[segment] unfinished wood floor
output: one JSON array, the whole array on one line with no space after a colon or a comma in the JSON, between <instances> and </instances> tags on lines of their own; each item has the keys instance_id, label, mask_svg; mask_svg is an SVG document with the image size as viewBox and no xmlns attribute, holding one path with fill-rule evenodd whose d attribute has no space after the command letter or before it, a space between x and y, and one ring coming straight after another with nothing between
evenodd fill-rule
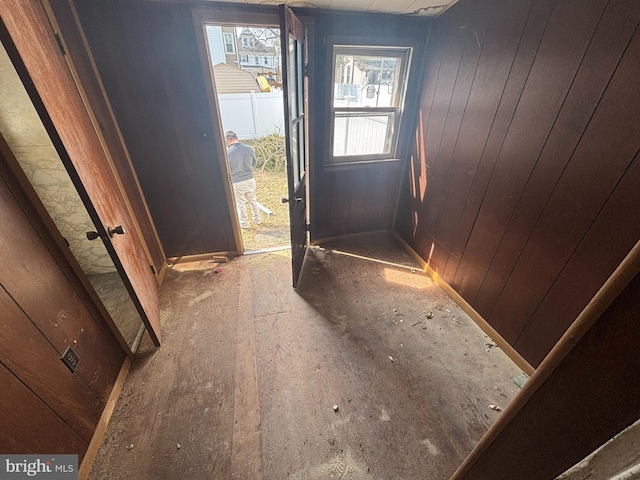
<instances>
[{"instance_id":1,"label":"unfinished wood floor","mask_svg":"<svg viewBox=\"0 0 640 480\"><path fill-rule=\"evenodd\" d=\"M215 274L208 263L188 264L170 271L161 291L164 345L156 350L144 339L91 472L91 479L215 479L268 480L339 479L396 480L447 479L499 414L488 407L491 403L504 407L518 391L512 379L521 373L498 348L486 348L490 340L426 274L412 269L418 266L391 238L379 237L331 245L308 252L298 290L291 289L289 252L245 256L222 266L222 273ZM388 261L383 263L352 255Z\"/></svg>"}]
</instances>

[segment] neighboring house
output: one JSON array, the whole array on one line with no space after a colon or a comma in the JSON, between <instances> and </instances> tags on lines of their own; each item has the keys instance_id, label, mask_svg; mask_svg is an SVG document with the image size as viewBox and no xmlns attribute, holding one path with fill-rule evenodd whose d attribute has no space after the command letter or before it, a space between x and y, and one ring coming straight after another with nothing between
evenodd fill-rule
<instances>
[{"instance_id":1,"label":"neighboring house","mask_svg":"<svg viewBox=\"0 0 640 480\"><path fill-rule=\"evenodd\" d=\"M238 56L236 36L234 27L214 25L207 25L206 28L207 41L212 62L212 65L223 63L238 67Z\"/></svg>"},{"instance_id":2,"label":"neighboring house","mask_svg":"<svg viewBox=\"0 0 640 480\"><path fill-rule=\"evenodd\" d=\"M250 71L256 75L272 75L276 73L278 69L278 52L276 48L267 44L259 39L251 29L243 29L238 39L238 52L240 67L244 70Z\"/></svg>"},{"instance_id":3,"label":"neighboring house","mask_svg":"<svg viewBox=\"0 0 640 480\"><path fill-rule=\"evenodd\" d=\"M213 67L214 76L217 94L244 93L257 92L261 91L260 87L252 73L237 68L223 63L219 63Z\"/></svg>"}]
</instances>

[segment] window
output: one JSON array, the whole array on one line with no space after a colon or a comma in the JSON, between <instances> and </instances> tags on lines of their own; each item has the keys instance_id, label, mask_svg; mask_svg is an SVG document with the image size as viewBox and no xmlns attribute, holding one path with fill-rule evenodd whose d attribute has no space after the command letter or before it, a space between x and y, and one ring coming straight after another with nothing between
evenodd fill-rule
<instances>
[{"instance_id":1,"label":"window","mask_svg":"<svg viewBox=\"0 0 640 480\"><path fill-rule=\"evenodd\" d=\"M224 37L225 53L230 54L236 53L235 52L233 35L230 33L224 33Z\"/></svg>"},{"instance_id":2,"label":"window","mask_svg":"<svg viewBox=\"0 0 640 480\"><path fill-rule=\"evenodd\" d=\"M336 45L333 49L333 94L331 114L332 152L330 163L338 164L391 159L395 158L397 138L403 110L406 81L412 48L343 46Z\"/></svg>"},{"instance_id":3,"label":"window","mask_svg":"<svg viewBox=\"0 0 640 480\"><path fill-rule=\"evenodd\" d=\"M240 59L241 63L248 63L248 56L246 55L240 55Z\"/></svg>"},{"instance_id":4,"label":"window","mask_svg":"<svg viewBox=\"0 0 640 480\"><path fill-rule=\"evenodd\" d=\"M243 47L247 48L251 48L255 47L255 39L250 37L242 37L242 43Z\"/></svg>"}]
</instances>

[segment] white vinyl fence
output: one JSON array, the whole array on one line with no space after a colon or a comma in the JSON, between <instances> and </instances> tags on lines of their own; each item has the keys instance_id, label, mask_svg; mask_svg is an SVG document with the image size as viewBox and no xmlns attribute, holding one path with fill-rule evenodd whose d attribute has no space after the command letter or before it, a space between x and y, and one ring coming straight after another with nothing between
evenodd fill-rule
<instances>
[{"instance_id":1,"label":"white vinyl fence","mask_svg":"<svg viewBox=\"0 0 640 480\"><path fill-rule=\"evenodd\" d=\"M282 92L252 92L250 93L223 94L218 95L221 117L224 131L230 130L235 131L241 140L257 138L273 133L284 135L284 117Z\"/></svg>"}]
</instances>

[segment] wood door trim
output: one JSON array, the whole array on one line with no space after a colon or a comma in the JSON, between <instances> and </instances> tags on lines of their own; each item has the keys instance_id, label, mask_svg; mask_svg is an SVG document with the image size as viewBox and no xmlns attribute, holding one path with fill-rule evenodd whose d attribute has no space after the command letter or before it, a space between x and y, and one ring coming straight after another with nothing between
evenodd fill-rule
<instances>
[{"instance_id":1,"label":"wood door trim","mask_svg":"<svg viewBox=\"0 0 640 480\"><path fill-rule=\"evenodd\" d=\"M194 8L191 11L202 72L208 101L210 117L214 131L212 133L219 164L223 178L224 191L231 224L234 243L236 250L235 254L240 255L244 254L244 244L235 205L235 200L232 188L232 183L223 136L224 135L213 71L205 41L206 35L204 28L204 23L214 23L219 20L215 14L216 9Z\"/></svg>"},{"instance_id":2,"label":"wood door trim","mask_svg":"<svg viewBox=\"0 0 640 480\"><path fill-rule=\"evenodd\" d=\"M43 7L54 30L67 53L64 57L83 102L108 163L113 173L137 232L150 265L154 265L153 272L159 287L161 285L167 266L166 257L150 212L126 145L105 89L100 75L72 0L68 0L69 12L63 12L60 6L54 10L51 0L43 0ZM154 242L161 253L164 260L160 269L156 269L154 260L131 202L117 169L108 143L102 131L93 104L102 103L106 109L110 125L101 127L106 128L113 128L119 142L119 146L130 170L126 172L134 181L136 193L141 202L152 229ZM101 94L101 98L91 97L91 92L85 88L77 63L86 71L91 71ZM56 10L60 15L71 14L77 31L73 33L62 29L55 15Z\"/></svg>"}]
</instances>

